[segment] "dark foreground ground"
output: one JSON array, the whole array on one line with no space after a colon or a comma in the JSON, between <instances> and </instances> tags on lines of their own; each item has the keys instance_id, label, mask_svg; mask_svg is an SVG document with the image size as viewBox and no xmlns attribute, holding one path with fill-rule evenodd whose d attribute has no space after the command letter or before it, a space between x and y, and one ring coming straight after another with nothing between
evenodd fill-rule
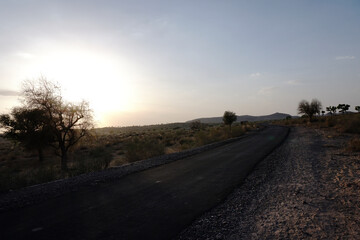
<instances>
[{"instance_id":1,"label":"dark foreground ground","mask_svg":"<svg viewBox=\"0 0 360 240\"><path fill-rule=\"evenodd\" d=\"M269 127L259 133L245 137L236 142L158 167L126 176L118 180L84 187L73 193L69 193L46 201L16 209L0 212L0 239L169 239L174 237L191 223L194 219L223 201L230 192L244 180L253 167L283 141L288 132L288 128L276 127Z\"/></svg>"},{"instance_id":2,"label":"dark foreground ground","mask_svg":"<svg viewBox=\"0 0 360 240\"><path fill-rule=\"evenodd\" d=\"M237 240L244 239L360 239L360 153L347 151L346 146L351 136L334 134L316 129L302 128L293 128L290 133L285 143L278 148L259 164L246 179L243 184L232 193L223 204L219 205L199 218L176 238L182 240L206 239L210 240L215 239Z\"/></svg>"}]
</instances>

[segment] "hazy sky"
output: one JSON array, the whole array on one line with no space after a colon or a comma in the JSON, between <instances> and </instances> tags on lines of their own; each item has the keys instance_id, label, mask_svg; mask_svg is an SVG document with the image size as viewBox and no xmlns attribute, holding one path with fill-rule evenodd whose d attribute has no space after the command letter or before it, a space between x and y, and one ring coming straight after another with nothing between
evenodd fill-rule
<instances>
[{"instance_id":1,"label":"hazy sky","mask_svg":"<svg viewBox=\"0 0 360 240\"><path fill-rule=\"evenodd\" d=\"M65 98L72 101L88 100L94 111L98 126L116 126L179 122L201 117L221 116L226 109L239 114L260 115L283 112L295 115L298 102L304 99L318 98L325 106L347 103L353 107L360 104L360 1L317 1L313 0L255 1L168 1L132 1L30 0L0 0L0 113L6 113L14 106L19 104L17 94L21 89L21 82L26 79L36 79L42 76L59 83L62 87Z\"/></svg>"}]
</instances>

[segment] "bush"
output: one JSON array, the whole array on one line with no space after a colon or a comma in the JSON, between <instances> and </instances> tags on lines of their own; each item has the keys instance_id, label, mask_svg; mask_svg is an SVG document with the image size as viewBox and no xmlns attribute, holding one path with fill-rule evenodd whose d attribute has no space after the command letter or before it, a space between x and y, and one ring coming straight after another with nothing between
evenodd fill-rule
<instances>
[{"instance_id":1,"label":"bush","mask_svg":"<svg viewBox=\"0 0 360 240\"><path fill-rule=\"evenodd\" d=\"M153 157L157 156L162 155L165 153L165 147L163 143L158 139L154 138L146 138L142 139L138 138L134 138L134 139L129 141L126 145L125 151L126 149L125 155L128 161L132 162Z\"/></svg>"},{"instance_id":2,"label":"bush","mask_svg":"<svg viewBox=\"0 0 360 240\"><path fill-rule=\"evenodd\" d=\"M106 147L101 147L99 146L92 149L88 152L79 152L74 154L74 163L69 173L70 176L73 176L85 173L104 170L104 169L108 168L109 165L112 159L112 155L110 150Z\"/></svg>"},{"instance_id":3,"label":"bush","mask_svg":"<svg viewBox=\"0 0 360 240\"><path fill-rule=\"evenodd\" d=\"M238 137L242 135L243 135L246 130L247 129L245 129L241 126L239 125L235 125L237 126L233 126L231 134L232 134L232 137Z\"/></svg>"},{"instance_id":4,"label":"bush","mask_svg":"<svg viewBox=\"0 0 360 240\"><path fill-rule=\"evenodd\" d=\"M202 130L195 134L195 141L197 146L205 145L208 144L226 139L228 134L228 129L225 130L223 127L213 127L206 130Z\"/></svg>"},{"instance_id":5,"label":"bush","mask_svg":"<svg viewBox=\"0 0 360 240\"><path fill-rule=\"evenodd\" d=\"M190 123L190 128L191 130L200 131L198 130L202 129L202 125L200 121L196 120L198 121L194 121Z\"/></svg>"},{"instance_id":6,"label":"bush","mask_svg":"<svg viewBox=\"0 0 360 240\"><path fill-rule=\"evenodd\" d=\"M181 145L180 149L183 150L190 149L196 146L195 141L193 137L184 137L179 140L179 144Z\"/></svg>"}]
</instances>

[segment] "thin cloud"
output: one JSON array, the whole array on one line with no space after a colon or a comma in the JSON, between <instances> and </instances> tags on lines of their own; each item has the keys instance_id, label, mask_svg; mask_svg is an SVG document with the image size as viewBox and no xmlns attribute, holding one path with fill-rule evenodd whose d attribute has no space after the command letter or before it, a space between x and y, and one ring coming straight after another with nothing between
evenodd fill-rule
<instances>
[{"instance_id":1,"label":"thin cloud","mask_svg":"<svg viewBox=\"0 0 360 240\"><path fill-rule=\"evenodd\" d=\"M334 59L339 60L352 60L356 58L355 56L338 56Z\"/></svg>"},{"instance_id":2,"label":"thin cloud","mask_svg":"<svg viewBox=\"0 0 360 240\"><path fill-rule=\"evenodd\" d=\"M18 57L25 59L30 59L36 57L32 54L27 52L17 52L15 55Z\"/></svg>"},{"instance_id":3,"label":"thin cloud","mask_svg":"<svg viewBox=\"0 0 360 240\"><path fill-rule=\"evenodd\" d=\"M260 95L269 95L273 92L274 88L275 87L271 86L269 87L264 87L259 90L257 94Z\"/></svg>"},{"instance_id":4,"label":"thin cloud","mask_svg":"<svg viewBox=\"0 0 360 240\"><path fill-rule=\"evenodd\" d=\"M0 89L0 96L19 96L19 92L10 90Z\"/></svg>"},{"instance_id":5,"label":"thin cloud","mask_svg":"<svg viewBox=\"0 0 360 240\"><path fill-rule=\"evenodd\" d=\"M285 84L290 85L295 85L293 86L297 85L301 85L301 82L300 82L296 80L288 80L290 81L286 81Z\"/></svg>"},{"instance_id":6,"label":"thin cloud","mask_svg":"<svg viewBox=\"0 0 360 240\"><path fill-rule=\"evenodd\" d=\"M130 35L135 38L143 38L150 34L161 34L167 32L171 26L171 24L166 19L162 18L159 18L152 21L142 24L140 24L136 26L134 26Z\"/></svg>"},{"instance_id":7,"label":"thin cloud","mask_svg":"<svg viewBox=\"0 0 360 240\"><path fill-rule=\"evenodd\" d=\"M261 76L262 74L258 72L256 73L254 73L250 74L251 79L252 78L256 78Z\"/></svg>"}]
</instances>

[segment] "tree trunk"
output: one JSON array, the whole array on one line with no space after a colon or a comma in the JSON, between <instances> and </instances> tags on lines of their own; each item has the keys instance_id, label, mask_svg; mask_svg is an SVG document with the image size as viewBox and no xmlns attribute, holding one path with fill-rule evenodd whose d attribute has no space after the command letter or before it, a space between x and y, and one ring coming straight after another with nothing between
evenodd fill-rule
<instances>
[{"instance_id":1,"label":"tree trunk","mask_svg":"<svg viewBox=\"0 0 360 240\"><path fill-rule=\"evenodd\" d=\"M39 162L43 162L44 158L43 155L43 150L40 146L38 149L38 152Z\"/></svg>"},{"instance_id":2,"label":"tree trunk","mask_svg":"<svg viewBox=\"0 0 360 240\"><path fill-rule=\"evenodd\" d=\"M67 161L68 160L67 157L67 153L65 149L66 148L61 148L61 169L62 171L66 171L68 170Z\"/></svg>"},{"instance_id":3,"label":"tree trunk","mask_svg":"<svg viewBox=\"0 0 360 240\"><path fill-rule=\"evenodd\" d=\"M311 114L307 115L309 116L309 121L312 122L313 120L313 115Z\"/></svg>"}]
</instances>

